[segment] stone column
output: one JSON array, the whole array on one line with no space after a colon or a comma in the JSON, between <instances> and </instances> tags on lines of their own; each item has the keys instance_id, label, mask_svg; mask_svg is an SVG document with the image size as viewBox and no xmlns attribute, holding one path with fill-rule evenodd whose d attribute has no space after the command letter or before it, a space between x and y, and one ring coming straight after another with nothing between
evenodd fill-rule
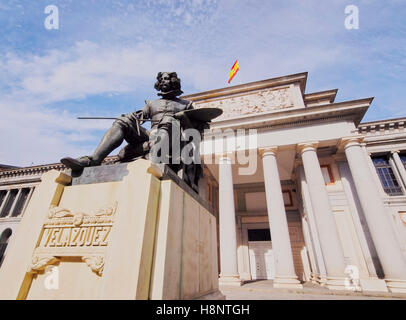
<instances>
[{"instance_id":1,"label":"stone column","mask_svg":"<svg viewBox=\"0 0 406 320\"><path fill-rule=\"evenodd\" d=\"M271 147L259 150L263 163L264 179L268 216L271 234L272 245L275 261L275 274L274 287L301 288L302 287L295 272L289 232L279 175L278 170L276 157L277 147Z\"/></svg>"},{"instance_id":2,"label":"stone column","mask_svg":"<svg viewBox=\"0 0 406 320\"><path fill-rule=\"evenodd\" d=\"M404 166L400 158L399 154L399 150L395 150L391 152L392 154L393 159L403 182L403 183L406 188L406 171Z\"/></svg>"},{"instance_id":3,"label":"stone column","mask_svg":"<svg viewBox=\"0 0 406 320\"><path fill-rule=\"evenodd\" d=\"M344 255L335 220L330 204L323 176L321 170L316 151L317 143L303 143L298 145L298 151L301 155L307 184L309 191L316 224L327 274L327 279L326 286L331 289L336 289L343 290L345 283L345 270Z\"/></svg>"},{"instance_id":4,"label":"stone column","mask_svg":"<svg viewBox=\"0 0 406 320\"><path fill-rule=\"evenodd\" d=\"M308 185L306 180L303 166L302 165L297 169L299 169L299 173L303 206L308 222L310 241L309 247L312 246L315 261L313 268L313 280L322 285L326 284L327 280L327 274L319 238L316 225L314 211L311 204L311 200Z\"/></svg>"},{"instance_id":5,"label":"stone column","mask_svg":"<svg viewBox=\"0 0 406 320\"><path fill-rule=\"evenodd\" d=\"M364 157L360 143L363 137L351 137L341 139L341 145L344 149L360 202L373 240L382 266L385 274L385 280L389 289L393 292L406 292L406 262L403 256L399 242L396 238L394 229L391 224L390 217L386 211L381 198L378 187L375 183L374 179L364 160Z\"/></svg>"},{"instance_id":6,"label":"stone column","mask_svg":"<svg viewBox=\"0 0 406 320\"><path fill-rule=\"evenodd\" d=\"M220 276L219 283L223 285L241 285L241 281L239 277L237 262L237 242L234 198L231 159L229 155L221 155L219 161L219 222L220 244Z\"/></svg>"}]
</instances>

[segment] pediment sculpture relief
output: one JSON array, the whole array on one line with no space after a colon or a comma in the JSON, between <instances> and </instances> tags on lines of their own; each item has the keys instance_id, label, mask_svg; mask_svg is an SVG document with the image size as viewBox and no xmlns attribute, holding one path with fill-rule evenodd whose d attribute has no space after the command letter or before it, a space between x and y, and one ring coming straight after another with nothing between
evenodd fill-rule
<instances>
[{"instance_id":1,"label":"pediment sculpture relief","mask_svg":"<svg viewBox=\"0 0 406 320\"><path fill-rule=\"evenodd\" d=\"M285 88L281 89L272 89L262 90L252 94L227 98L206 102L196 102L196 108L220 108L224 111L223 114L214 121L220 121L247 115L252 115L271 112L277 110L294 107L294 105L290 96L290 92L289 88Z\"/></svg>"}]
</instances>

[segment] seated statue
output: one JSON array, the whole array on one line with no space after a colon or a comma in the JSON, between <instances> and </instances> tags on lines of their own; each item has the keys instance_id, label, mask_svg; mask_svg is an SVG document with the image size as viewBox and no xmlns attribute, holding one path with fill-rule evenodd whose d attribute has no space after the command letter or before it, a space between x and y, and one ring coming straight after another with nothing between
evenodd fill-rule
<instances>
[{"instance_id":1,"label":"seated statue","mask_svg":"<svg viewBox=\"0 0 406 320\"><path fill-rule=\"evenodd\" d=\"M175 72L159 72L154 88L159 91L160 100L147 101L142 109L119 117L105 134L92 155L84 156L75 159L68 157L62 158L61 162L67 167L75 171L79 171L86 167L100 165L105 158L125 140L128 144L121 149L118 155L118 162L125 162L140 157L150 158L155 163L155 158L150 156L151 152L159 142L161 146L166 144L168 148L159 149L155 156L159 156L159 161L168 165L176 173L183 169L183 180L196 191L198 181L202 173L200 162L185 165L179 158L175 159L172 155L172 134L175 129L181 132L186 129L191 128L197 129L200 133L210 125L208 119L189 119L185 111L194 109L192 102L187 100L179 99L178 96L182 94L180 80ZM140 125L146 121L151 121L151 130L148 131ZM179 142L180 147L189 142Z\"/></svg>"}]
</instances>

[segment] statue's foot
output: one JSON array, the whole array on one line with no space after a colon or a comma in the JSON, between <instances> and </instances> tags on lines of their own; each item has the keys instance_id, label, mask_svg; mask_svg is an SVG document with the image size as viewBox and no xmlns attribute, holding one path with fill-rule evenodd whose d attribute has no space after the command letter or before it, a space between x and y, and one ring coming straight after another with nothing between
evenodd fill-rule
<instances>
[{"instance_id":1,"label":"statue's foot","mask_svg":"<svg viewBox=\"0 0 406 320\"><path fill-rule=\"evenodd\" d=\"M100 165L100 163L97 163L87 156L84 156L77 159L76 159L69 157L62 158L60 161L63 164L74 171L78 171L81 170L86 167Z\"/></svg>"}]
</instances>

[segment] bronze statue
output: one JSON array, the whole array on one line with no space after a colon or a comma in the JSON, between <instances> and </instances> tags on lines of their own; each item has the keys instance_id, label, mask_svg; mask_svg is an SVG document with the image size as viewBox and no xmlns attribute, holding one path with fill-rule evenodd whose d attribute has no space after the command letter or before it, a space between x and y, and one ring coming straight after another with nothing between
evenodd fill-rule
<instances>
[{"instance_id":1,"label":"bronze statue","mask_svg":"<svg viewBox=\"0 0 406 320\"><path fill-rule=\"evenodd\" d=\"M197 192L197 183L202 171L200 162L186 165L179 158L179 152L175 160L172 148L172 138L174 130L181 131L190 128L196 129L201 133L208 126L211 119L221 114L221 109L206 113L198 112L194 115L188 117L189 110L194 109L192 102L187 100L179 99L178 96L182 94L180 80L175 72L159 72L154 86L161 98L153 101L147 101L142 109L119 117L105 134L93 154L75 159L68 157L60 159L63 164L75 171L81 170L86 167L100 165L105 158L116 148L121 145L124 139L128 143L118 154L119 162L129 161L138 157L148 157L158 142L169 147L167 151L158 150L157 156L175 172L183 168L183 179ZM148 131L140 125L146 121L151 121L151 130ZM180 148L189 142L183 141L180 145Z\"/></svg>"}]
</instances>

